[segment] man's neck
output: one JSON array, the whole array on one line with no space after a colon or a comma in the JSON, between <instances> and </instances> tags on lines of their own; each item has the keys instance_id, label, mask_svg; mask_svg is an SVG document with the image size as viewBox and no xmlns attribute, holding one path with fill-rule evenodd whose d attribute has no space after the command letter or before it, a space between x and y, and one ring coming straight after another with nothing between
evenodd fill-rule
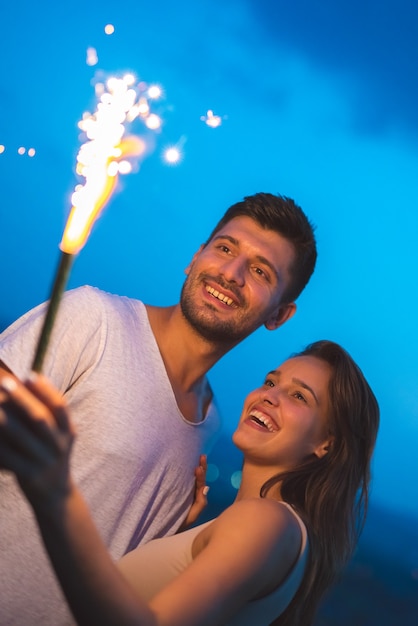
<instances>
[{"instance_id":1,"label":"man's neck","mask_svg":"<svg viewBox=\"0 0 418 626\"><path fill-rule=\"evenodd\" d=\"M182 313L179 305L168 307L157 307L146 305L150 325L159 348L170 381L180 409L185 417L191 421L196 422L201 421L204 417L212 397L212 393L206 378L207 371L222 357L226 350L214 345L202 338L192 329Z\"/></svg>"}]
</instances>

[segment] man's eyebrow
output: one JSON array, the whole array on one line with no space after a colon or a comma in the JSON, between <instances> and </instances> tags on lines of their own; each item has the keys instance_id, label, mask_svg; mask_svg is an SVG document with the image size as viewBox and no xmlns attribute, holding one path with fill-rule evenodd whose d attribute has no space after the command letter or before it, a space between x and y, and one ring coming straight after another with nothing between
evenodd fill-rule
<instances>
[{"instance_id":1,"label":"man's eyebrow","mask_svg":"<svg viewBox=\"0 0 418 626\"><path fill-rule=\"evenodd\" d=\"M235 245L239 245L239 240L229 235L223 234L217 234L213 237L212 241L215 241L219 239L225 239L229 241Z\"/></svg>"},{"instance_id":2,"label":"man's eyebrow","mask_svg":"<svg viewBox=\"0 0 418 626\"><path fill-rule=\"evenodd\" d=\"M268 372L265 377L266 378L270 376L274 376L279 379L280 379L281 374L280 371L274 370L272 370Z\"/></svg>"},{"instance_id":3,"label":"man's eyebrow","mask_svg":"<svg viewBox=\"0 0 418 626\"><path fill-rule=\"evenodd\" d=\"M281 277L278 271L274 265L265 257L261 255L256 255L255 259L261 264L266 265L274 274L278 282L281 282ZM212 241L216 241L220 239L225 239L234 245L239 246L240 241L230 235L224 234L215 235Z\"/></svg>"}]
</instances>

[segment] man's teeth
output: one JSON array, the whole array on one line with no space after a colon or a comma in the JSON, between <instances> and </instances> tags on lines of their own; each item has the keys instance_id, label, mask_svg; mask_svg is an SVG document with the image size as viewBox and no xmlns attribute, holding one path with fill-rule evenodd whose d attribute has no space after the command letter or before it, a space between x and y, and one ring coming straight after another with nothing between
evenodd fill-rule
<instances>
[{"instance_id":1,"label":"man's teeth","mask_svg":"<svg viewBox=\"0 0 418 626\"><path fill-rule=\"evenodd\" d=\"M250 417L255 421L258 423L260 423L264 426L270 431L268 432L276 432L277 428L272 422L269 418L262 413L256 410L251 413Z\"/></svg>"},{"instance_id":2,"label":"man's teeth","mask_svg":"<svg viewBox=\"0 0 418 626\"><path fill-rule=\"evenodd\" d=\"M233 305L233 301L232 299L213 288L209 286L206 286L206 289L208 293L209 293L216 298L223 302L229 306Z\"/></svg>"}]
</instances>

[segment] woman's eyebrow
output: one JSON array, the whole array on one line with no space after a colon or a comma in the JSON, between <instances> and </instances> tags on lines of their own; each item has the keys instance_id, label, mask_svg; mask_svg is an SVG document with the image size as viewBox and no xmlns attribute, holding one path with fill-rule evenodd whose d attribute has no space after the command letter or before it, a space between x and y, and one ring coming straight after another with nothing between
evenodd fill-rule
<instances>
[{"instance_id":1,"label":"woman's eyebrow","mask_svg":"<svg viewBox=\"0 0 418 626\"><path fill-rule=\"evenodd\" d=\"M292 378L292 381L310 392L314 398L317 404L319 404L318 399L313 389L306 383L300 379L296 378Z\"/></svg>"},{"instance_id":2,"label":"woman's eyebrow","mask_svg":"<svg viewBox=\"0 0 418 626\"><path fill-rule=\"evenodd\" d=\"M293 377L292 380L293 383L298 385L310 392L314 398L317 404L319 405L318 397L314 391L309 385L299 378ZM272 370L266 374L266 378L271 377L273 377L279 380L281 376L281 372L277 370Z\"/></svg>"}]
</instances>

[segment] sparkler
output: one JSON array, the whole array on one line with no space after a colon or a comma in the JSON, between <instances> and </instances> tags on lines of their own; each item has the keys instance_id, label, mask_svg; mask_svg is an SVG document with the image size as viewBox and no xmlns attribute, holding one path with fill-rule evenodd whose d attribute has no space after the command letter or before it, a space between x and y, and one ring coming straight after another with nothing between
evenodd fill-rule
<instances>
[{"instance_id":1,"label":"sparkler","mask_svg":"<svg viewBox=\"0 0 418 626\"><path fill-rule=\"evenodd\" d=\"M59 247L62 252L56 273L46 314L34 358L32 369L37 372L41 371L48 344L61 297L66 285L74 257L84 246L94 223L109 200L117 185L119 174L129 173L132 169L130 159L144 156L147 146L143 139L135 135L125 136L125 125L129 124L136 118L140 118L149 129L158 129L161 125L161 119L155 114L150 112L149 100L157 97L162 91L157 87L149 87L142 82L134 89L135 77L127 73L123 78L110 77L107 82L96 86L96 92L100 96L95 114L85 113L78 126L86 135L87 141L81 145L77 158L76 173L85 178L85 183L76 187L72 196L72 206Z\"/></svg>"}]
</instances>

